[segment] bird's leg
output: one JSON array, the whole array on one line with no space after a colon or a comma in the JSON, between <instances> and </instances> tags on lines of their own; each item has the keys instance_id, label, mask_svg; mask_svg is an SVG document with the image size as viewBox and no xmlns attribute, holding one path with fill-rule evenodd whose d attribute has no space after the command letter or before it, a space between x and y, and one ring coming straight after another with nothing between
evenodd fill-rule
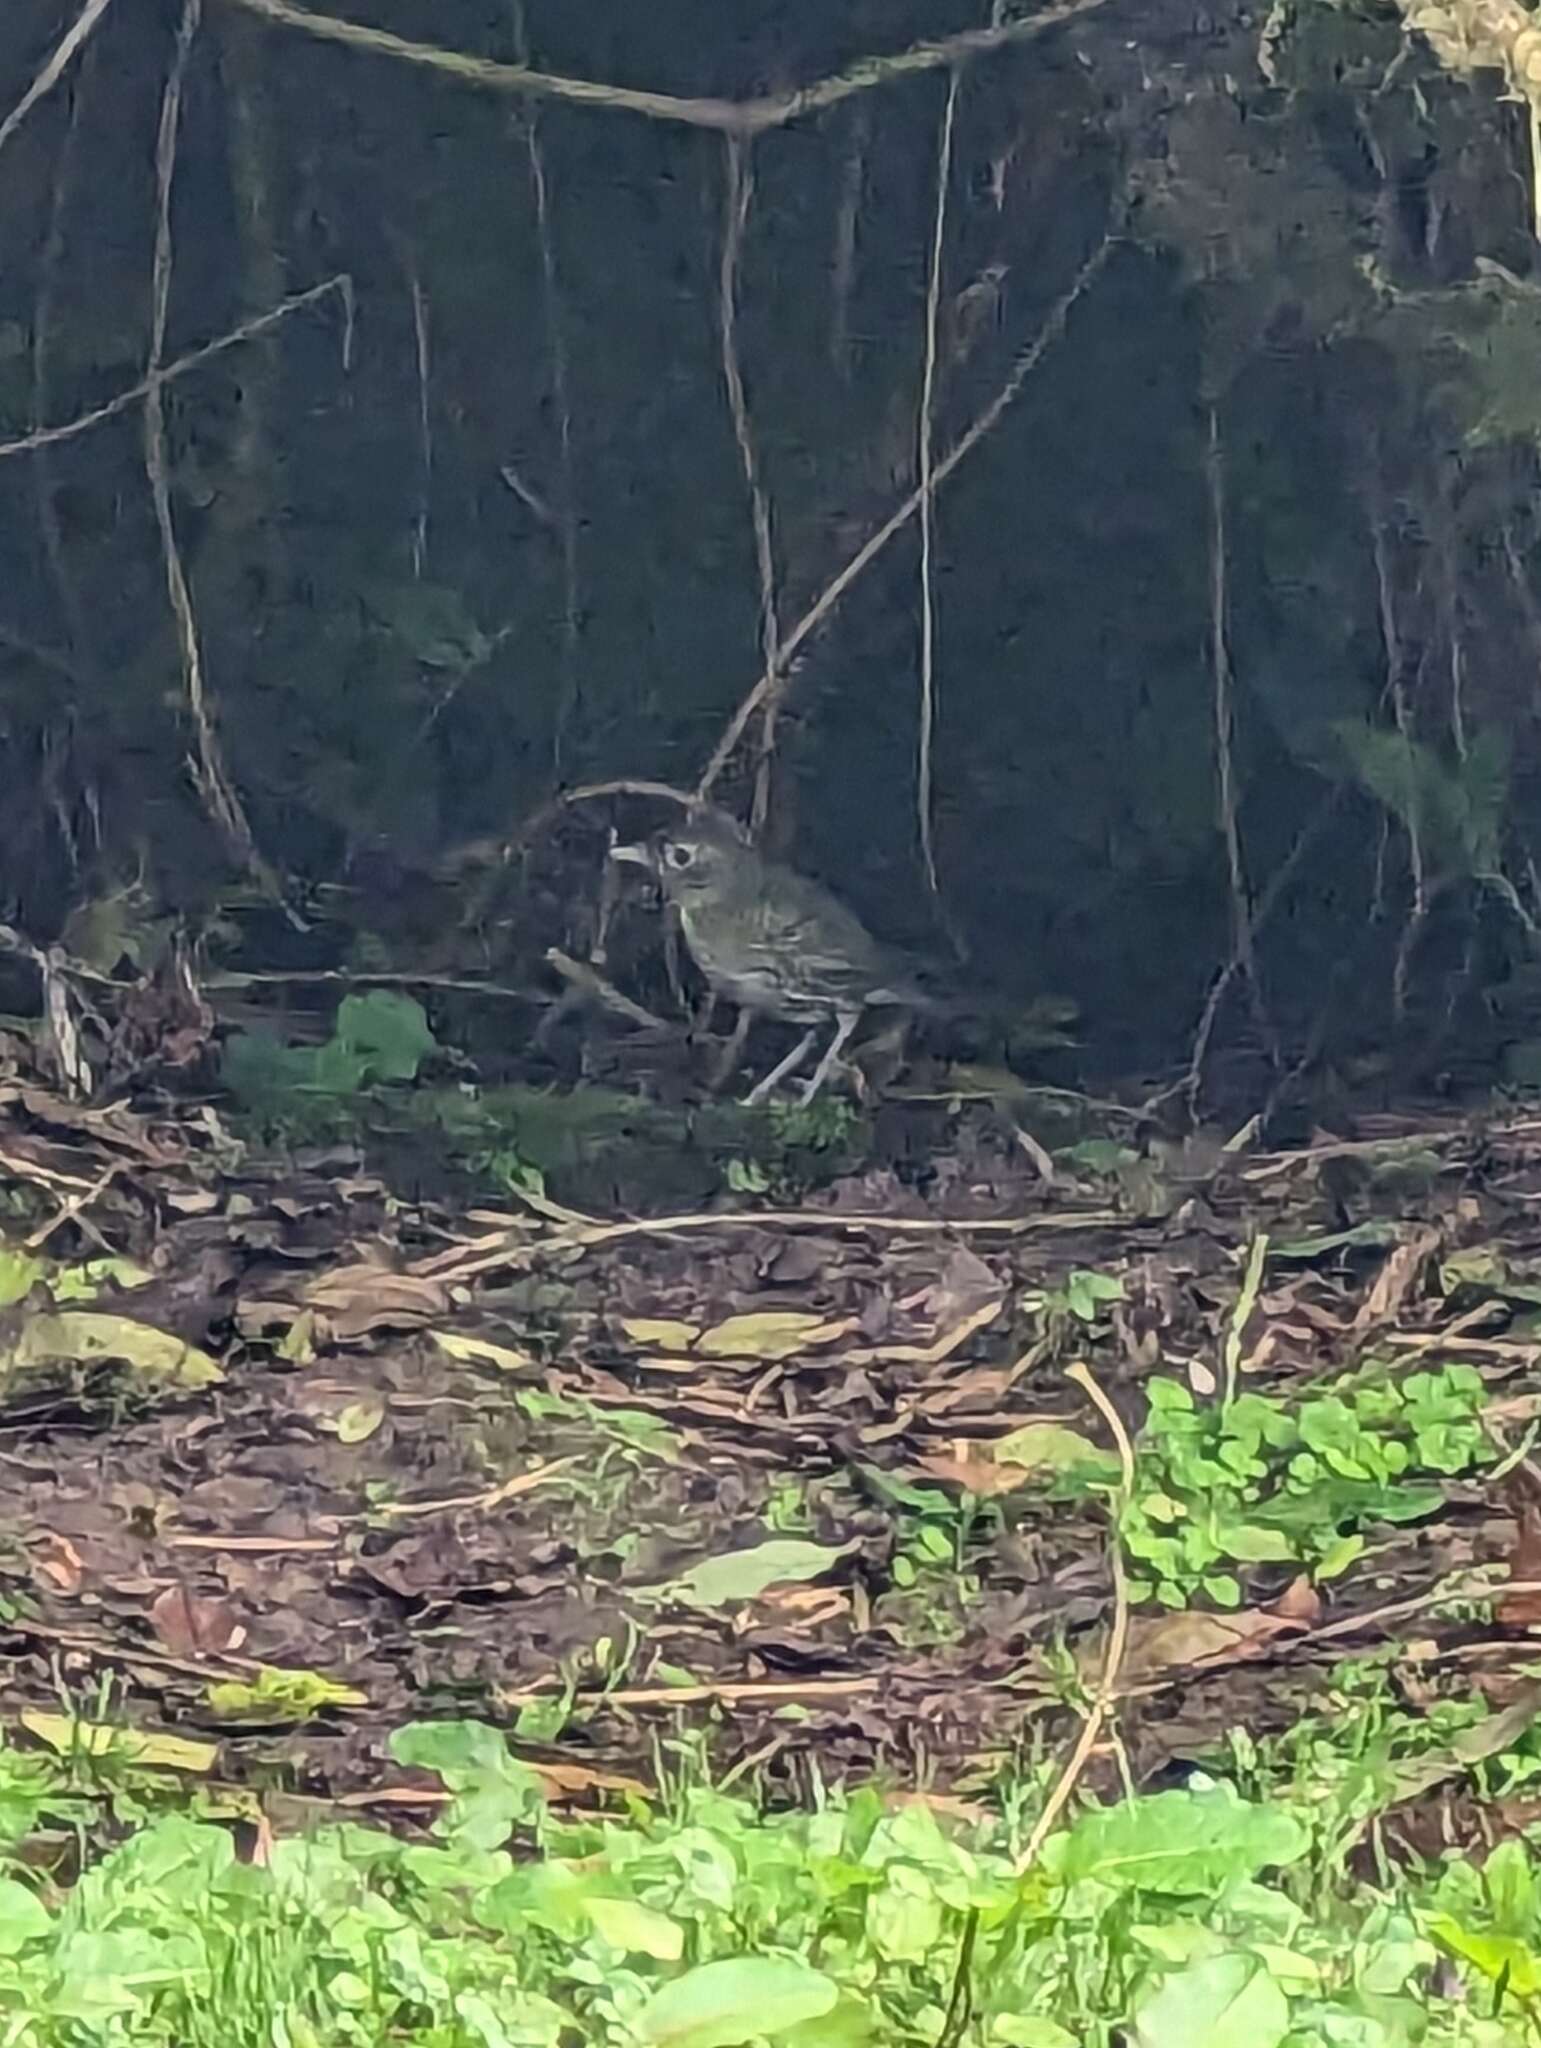
<instances>
[{"instance_id":1,"label":"bird's leg","mask_svg":"<svg viewBox=\"0 0 1541 2048\"><path fill-rule=\"evenodd\" d=\"M777 1084L794 1071L806 1057L815 1042L816 1030L810 1027L789 1054L768 1073L750 1092L744 1099L744 1106L755 1106L764 1101Z\"/></svg>"},{"instance_id":2,"label":"bird's leg","mask_svg":"<svg viewBox=\"0 0 1541 2048\"><path fill-rule=\"evenodd\" d=\"M739 1011L733 1030L712 1070L708 1084L711 1093L716 1094L727 1082L741 1057L752 1021L752 1013L747 1007Z\"/></svg>"},{"instance_id":3,"label":"bird's leg","mask_svg":"<svg viewBox=\"0 0 1541 2048\"><path fill-rule=\"evenodd\" d=\"M814 1074L805 1086L800 1099L802 1106L809 1104L820 1090L859 1021L860 1011L844 1011L837 1014L836 1030Z\"/></svg>"}]
</instances>

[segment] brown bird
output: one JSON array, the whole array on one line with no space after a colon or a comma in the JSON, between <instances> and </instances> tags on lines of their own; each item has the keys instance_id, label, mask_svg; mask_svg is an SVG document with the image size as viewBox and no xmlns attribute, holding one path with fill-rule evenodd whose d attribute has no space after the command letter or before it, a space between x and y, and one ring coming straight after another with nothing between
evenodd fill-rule
<instances>
[{"instance_id":1,"label":"brown bird","mask_svg":"<svg viewBox=\"0 0 1541 2048\"><path fill-rule=\"evenodd\" d=\"M763 858L729 819L705 811L641 845L617 846L611 858L644 866L657 876L665 899L676 912L686 947L712 990L750 1013L808 1026L800 1042L745 1098L757 1104L803 1063L822 1025L833 1024L832 1037L800 1098L805 1105L818 1094L866 1008L935 1008L898 958L873 938L855 915L819 884L782 864Z\"/></svg>"}]
</instances>

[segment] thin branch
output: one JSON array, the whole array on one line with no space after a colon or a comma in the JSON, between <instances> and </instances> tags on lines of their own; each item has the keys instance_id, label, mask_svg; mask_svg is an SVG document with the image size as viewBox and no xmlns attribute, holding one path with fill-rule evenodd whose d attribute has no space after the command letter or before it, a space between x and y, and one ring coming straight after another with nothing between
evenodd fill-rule
<instances>
[{"instance_id":1,"label":"thin branch","mask_svg":"<svg viewBox=\"0 0 1541 2048\"><path fill-rule=\"evenodd\" d=\"M558 282L548 180L537 107L532 103L524 109L522 127L527 151L542 276L542 306L558 430L558 530L562 554L563 578L562 664L560 694L553 730L552 779L560 780L568 737L580 708L580 670L581 600L578 515L569 358ZM519 62L528 63L528 34L523 0L511 0Z\"/></svg>"},{"instance_id":2,"label":"thin branch","mask_svg":"<svg viewBox=\"0 0 1541 2048\"><path fill-rule=\"evenodd\" d=\"M112 0L87 0L79 15L15 106L0 125L0 151L5 146L34 107L57 85L73 58L98 25Z\"/></svg>"},{"instance_id":3,"label":"thin branch","mask_svg":"<svg viewBox=\"0 0 1541 2048\"><path fill-rule=\"evenodd\" d=\"M74 93L53 176L48 228L40 259L38 288L34 312L31 357L31 417L34 428L41 425L49 409L49 349L58 278L62 259L64 215L74 188L80 126L81 88ZM83 606L66 556L52 464L42 459L34 466L33 483L45 554L63 616L69 645L80 664L89 664L90 641Z\"/></svg>"},{"instance_id":4,"label":"thin branch","mask_svg":"<svg viewBox=\"0 0 1541 2048\"><path fill-rule=\"evenodd\" d=\"M843 377L847 372L850 307L855 271L858 226L865 173L871 109L862 101L854 111L836 217L831 276L831 324L829 348L832 366Z\"/></svg>"},{"instance_id":5,"label":"thin branch","mask_svg":"<svg viewBox=\"0 0 1541 2048\"><path fill-rule=\"evenodd\" d=\"M1208 405L1205 471L1209 497L1210 631L1218 815L1226 852L1232 931L1233 956L1248 985L1255 1021L1266 1040L1269 1036L1252 940L1253 928L1238 819L1234 766L1233 676L1228 639L1228 552L1224 460L1217 405Z\"/></svg>"},{"instance_id":6,"label":"thin branch","mask_svg":"<svg viewBox=\"0 0 1541 2048\"><path fill-rule=\"evenodd\" d=\"M129 410L218 355L258 335L299 310L336 291L342 295L345 307L344 368L351 364L352 280L347 274L340 274L285 300L262 315L256 316L224 335L163 366L151 367L141 379L112 399L67 422L55 426L38 428L9 441L0 441L0 460L16 456L67 441Z\"/></svg>"},{"instance_id":7,"label":"thin branch","mask_svg":"<svg viewBox=\"0 0 1541 2048\"><path fill-rule=\"evenodd\" d=\"M969 57L1020 43L1097 10L1106 0L1069 0L1033 16L914 45L905 51L863 58L842 72L787 93L741 101L683 97L536 71L527 65L504 63L418 42L364 24L310 11L287 0L232 0L268 20L326 40L425 67L487 89L623 111L691 127L748 135L774 129L902 77L956 65Z\"/></svg>"},{"instance_id":8,"label":"thin branch","mask_svg":"<svg viewBox=\"0 0 1541 2048\"><path fill-rule=\"evenodd\" d=\"M414 579L421 580L427 557L433 462L430 339L427 302L418 270L409 250L403 256L413 313L414 351L418 404L419 484L418 503L413 525L412 558Z\"/></svg>"},{"instance_id":9,"label":"thin branch","mask_svg":"<svg viewBox=\"0 0 1541 2048\"><path fill-rule=\"evenodd\" d=\"M761 652L766 672L775 671L778 662L779 640L771 512L757 463L737 345L737 275L753 189L753 179L744 138L730 133L725 139L725 213L719 273L719 321L723 375L734 433L749 493L758 572ZM779 693L771 692L764 703L751 818L753 828L758 831L767 814L775 744Z\"/></svg>"},{"instance_id":10,"label":"thin branch","mask_svg":"<svg viewBox=\"0 0 1541 2048\"><path fill-rule=\"evenodd\" d=\"M917 476L920 495L921 618L920 674L921 696L917 756L916 817L926 881L934 897L939 891L933 832L933 746L936 721L934 583L933 558L934 520L933 448L938 328L954 129L961 74L955 67L951 73L939 139L936 196L926 311L923 369L918 428Z\"/></svg>"},{"instance_id":11,"label":"thin branch","mask_svg":"<svg viewBox=\"0 0 1541 2048\"><path fill-rule=\"evenodd\" d=\"M1194 1038L1187 1071L1181 1080L1150 1097L1139 1112L1146 1118L1180 1094L1196 1105L1211 1036L1225 995L1242 967L1235 949L1214 978L1204 1004ZM1317 811L1300 832L1285 859L1275 871L1249 914L1249 940L1254 942L1286 891L1307 852L1343 800L1345 784L1332 783Z\"/></svg>"},{"instance_id":12,"label":"thin branch","mask_svg":"<svg viewBox=\"0 0 1541 2048\"><path fill-rule=\"evenodd\" d=\"M1112 1500L1110 1558L1114 1592L1114 1609L1100 1677L1072 1751L1040 1811L1015 1867L1020 1874L1031 1869L1080 1780L1116 1698L1128 1637L1130 1605L1122 1557L1120 1524L1124 1507L1134 1490L1136 1471L1132 1443L1117 1409L1083 1362L1078 1361L1067 1367L1065 1376L1080 1386L1098 1409L1113 1436L1120 1464L1120 1485Z\"/></svg>"},{"instance_id":13,"label":"thin branch","mask_svg":"<svg viewBox=\"0 0 1541 2048\"><path fill-rule=\"evenodd\" d=\"M915 516L924 500L938 490L999 422L1045 354L1063 332L1071 310L1100 273L1117 242L1110 230L1050 311L1034 341L1019 354L1003 386L932 472L928 491L914 490L848 561L782 641L776 670L767 669L742 699L719 740L697 786L697 797L705 797L720 777L752 717L779 683L803 643L824 623L853 584Z\"/></svg>"},{"instance_id":14,"label":"thin branch","mask_svg":"<svg viewBox=\"0 0 1541 2048\"><path fill-rule=\"evenodd\" d=\"M211 818L246 867L272 884L258 853L244 809L224 767L206 689L199 638L189 587L175 535L167 460L163 388L156 376L164 355L172 269L171 206L182 96L193 43L201 20L202 0L184 0L171 67L163 96L156 155L157 206L152 278L151 328L144 416L145 461L161 543L169 598L175 620L182 659L188 709L195 735L194 778Z\"/></svg>"},{"instance_id":15,"label":"thin branch","mask_svg":"<svg viewBox=\"0 0 1541 2048\"><path fill-rule=\"evenodd\" d=\"M1385 692L1392 705L1395 722L1406 750L1408 815L1405 820L1413 885L1413 905L1398 947L1393 976L1393 1010L1398 1019L1405 1013L1411 960L1415 938L1429 914L1429 892L1422 836L1417 775L1413 772L1412 721L1404 679L1404 658L1396 606L1385 520L1377 497L1371 513L1372 548L1387 676Z\"/></svg>"}]
</instances>

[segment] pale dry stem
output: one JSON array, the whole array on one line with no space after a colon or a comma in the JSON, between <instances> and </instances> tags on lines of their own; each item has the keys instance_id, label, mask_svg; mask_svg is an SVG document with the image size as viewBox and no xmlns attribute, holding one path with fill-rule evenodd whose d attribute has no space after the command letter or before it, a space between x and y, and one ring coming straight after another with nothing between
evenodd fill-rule
<instances>
[{"instance_id":1,"label":"pale dry stem","mask_svg":"<svg viewBox=\"0 0 1541 2048\"><path fill-rule=\"evenodd\" d=\"M190 768L210 817L245 866L272 887L272 880L258 853L244 809L224 765L206 686L200 643L190 590L175 535L166 451L163 383L157 376L164 354L172 269L171 206L182 95L193 43L201 18L202 0L184 0L173 57L163 98L156 154L157 208L152 277L151 333L144 407L145 463L161 542L168 591L182 658L187 705L197 749Z\"/></svg>"},{"instance_id":2,"label":"pale dry stem","mask_svg":"<svg viewBox=\"0 0 1541 2048\"><path fill-rule=\"evenodd\" d=\"M74 56L99 24L112 0L87 0L77 18L62 38L13 109L0 124L0 151L9 142L33 108L53 90L63 76Z\"/></svg>"},{"instance_id":3,"label":"pale dry stem","mask_svg":"<svg viewBox=\"0 0 1541 2048\"><path fill-rule=\"evenodd\" d=\"M920 655L921 696L917 752L916 819L924 871L933 896L939 892L934 843L933 798L933 749L936 719L934 580L934 427L939 311L944 264L947 211L956 112L961 73L956 66L951 71L939 138L934 218L927 297L922 379L917 436L917 478L919 491L921 632Z\"/></svg>"},{"instance_id":4,"label":"pale dry stem","mask_svg":"<svg viewBox=\"0 0 1541 2048\"><path fill-rule=\"evenodd\" d=\"M725 170L724 226L719 271L719 325L723 376L734 434L749 495L758 576L761 654L766 671L776 670L779 653L779 633L771 507L758 467L737 343L737 280L744 236L753 194L753 177L745 139L729 133L724 144ZM771 692L764 701L751 814L751 824L757 832L767 815L776 736L778 692Z\"/></svg>"},{"instance_id":5,"label":"pale dry stem","mask_svg":"<svg viewBox=\"0 0 1541 2048\"><path fill-rule=\"evenodd\" d=\"M971 57L1021 43L1096 11L1105 0L1070 0L1035 15L916 44L904 51L865 57L843 71L790 92L741 101L683 97L536 71L528 65L503 63L419 42L361 23L318 13L285 0L231 0L267 20L331 42L427 68L486 89L633 113L660 121L747 136L778 128L900 78L955 65Z\"/></svg>"},{"instance_id":6,"label":"pale dry stem","mask_svg":"<svg viewBox=\"0 0 1541 2048\"><path fill-rule=\"evenodd\" d=\"M776 669L766 669L740 702L719 740L695 790L696 800L704 799L720 778L753 716L771 693L781 688L781 678L804 643L831 615L849 589L916 515L925 499L934 494L998 424L1048 350L1063 332L1070 312L1102 270L1117 242L1111 230L1084 263L1069 287L1054 304L1033 342L1021 351L1000 390L932 471L927 491L918 486L852 556L782 640Z\"/></svg>"}]
</instances>

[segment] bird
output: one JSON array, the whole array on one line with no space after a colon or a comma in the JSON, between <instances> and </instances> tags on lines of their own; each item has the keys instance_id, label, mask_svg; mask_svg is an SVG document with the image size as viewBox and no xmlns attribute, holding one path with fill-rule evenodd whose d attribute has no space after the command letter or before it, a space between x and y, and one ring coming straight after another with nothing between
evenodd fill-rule
<instances>
[{"instance_id":1,"label":"bird","mask_svg":"<svg viewBox=\"0 0 1541 2048\"><path fill-rule=\"evenodd\" d=\"M731 818L705 810L639 844L613 846L610 858L651 870L676 917L687 949L712 991L750 1013L808 1027L797 1045L744 1099L759 1104L804 1062L822 1026L833 1025L833 1034L800 1099L805 1106L819 1093L865 1010L880 1007L927 1009L936 1007L895 954L880 944L850 909L808 876L761 855Z\"/></svg>"}]
</instances>

